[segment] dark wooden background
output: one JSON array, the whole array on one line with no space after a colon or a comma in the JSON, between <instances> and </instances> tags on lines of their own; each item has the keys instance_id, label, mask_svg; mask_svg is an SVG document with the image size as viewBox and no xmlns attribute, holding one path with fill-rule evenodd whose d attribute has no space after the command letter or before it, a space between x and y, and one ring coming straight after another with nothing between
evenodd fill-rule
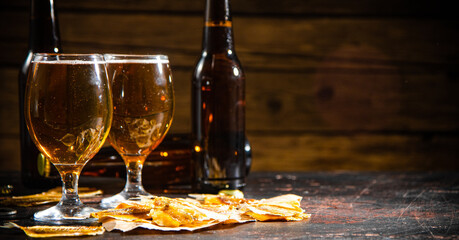
<instances>
[{"instance_id":1,"label":"dark wooden background","mask_svg":"<svg viewBox=\"0 0 459 240\"><path fill-rule=\"evenodd\" d=\"M459 170L459 23L455 9L448 1L368 0L281 0L232 0L236 49L247 76L247 133L253 148L253 170L299 171L314 170ZM169 55L174 75L177 107L171 132L190 132L190 109L189 105L191 73L201 48L204 0L56 0L63 48L66 53L111 52L134 53L161 53ZM19 170L19 142L17 82L18 69L26 54L28 38L29 0L0 0L0 170Z\"/></svg>"}]
</instances>

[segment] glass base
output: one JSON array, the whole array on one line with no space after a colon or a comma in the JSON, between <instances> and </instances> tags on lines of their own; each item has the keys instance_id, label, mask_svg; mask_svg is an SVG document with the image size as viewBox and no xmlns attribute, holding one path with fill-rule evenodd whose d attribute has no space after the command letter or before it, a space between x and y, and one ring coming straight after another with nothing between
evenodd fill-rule
<instances>
[{"instance_id":1,"label":"glass base","mask_svg":"<svg viewBox=\"0 0 459 240\"><path fill-rule=\"evenodd\" d=\"M129 199L136 198L141 197L139 196L153 197L153 195L145 191L137 191L133 192L123 191L113 196L102 199L100 206L105 209L110 208L114 208L120 203Z\"/></svg>"},{"instance_id":2,"label":"glass base","mask_svg":"<svg viewBox=\"0 0 459 240\"><path fill-rule=\"evenodd\" d=\"M90 214L94 212L101 211L92 207L88 207L82 204L77 206L66 206L59 204L43 211L36 212L34 215L34 220L44 222L68 223L79 222L77 223L86 222L94 222L98 220L95 218L90 218Z\"/></svg>"}]
</instances>

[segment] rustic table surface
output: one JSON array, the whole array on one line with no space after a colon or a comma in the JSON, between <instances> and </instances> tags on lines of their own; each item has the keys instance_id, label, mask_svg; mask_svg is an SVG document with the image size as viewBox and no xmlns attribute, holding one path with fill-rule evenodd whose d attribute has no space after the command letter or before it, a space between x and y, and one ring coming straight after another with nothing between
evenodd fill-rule
<instances>
[{"instance_id":1,"label":"rustic table surface","mask_svg":"<svg viewBox=\"0 0 459 240\"><path fill-rule=\"evenodd\" d=\"M459 173L437 173L365 172L275 173L253 172L248 179L248 185L244 191L247 198L266 198L291 193L304 196L300 206L313 215L309 221L291 222L255 222L242 224L219 226L194 232L161 232L140 229L125 233L117 231L107 232L100 236L92 237L85 237L85 239L145 239L149 238L162 239L178 238L183 239L257 239L261 238L278 239L322 238L356 238L361 239L388 238L411 239L440 238L459 239ZM123 185L123 179L110 179L81 178L80 186L94 186L102 188L108 195L120 190ZM34 224L31 219L32 213L50 205L38 208L17 208L18 213L11 217L1 217L2 226L5 222L11 221ZM16 229L8 229L0 228L0 239L22 239L27 238L24 233ZM18 184L17 174L1 173L1 184ZM86 202L95 205L100 198ZM183 196L183 194L169 194L167 196Z\"/></svg>"}]
</instances>

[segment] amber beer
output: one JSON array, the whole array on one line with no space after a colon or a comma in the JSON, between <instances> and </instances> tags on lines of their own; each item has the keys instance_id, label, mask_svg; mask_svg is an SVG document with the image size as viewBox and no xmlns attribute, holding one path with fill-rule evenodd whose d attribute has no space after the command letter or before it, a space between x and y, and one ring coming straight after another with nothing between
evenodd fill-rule
<instances>
[{"instance_id":1,"label":"amber beer","mask_svg":"<svg viewBox=\"0 0 459 240\"><path fill-rule=\"evenodd\" d=\"M27 56L21 68L18 81L19 85L19 110L20 116L19 120L20 130L20 141L21 173L22 183L27 187L34 187L47 188L60 185L60 181L59 176L56 170L45 156L40 152L32 141L26 127L24 116L24 106L25 88L31 60L34 53L62 53L60 41L58 19L53 0L30 0L31 6L29 33L29 47Z\"/></svg>"},{"instance_id":2,"label":"amber beer","mask_svg":"<svg viewBox=\"0 0 459 240\"><path fill-rule=\"evenodd\" d=\"M35 89L26 88L31 92L26 99L26 116L30 123L28 127L34 141L38 147L62 174L70 172L80 172L83 167L97 152L107 137L107 132L110 127L110 121L106 121L107 112L111 106L107 99L100 98L104 89L92 86L101 81L99 77L106 75L104 61L85 61L64 60L40 62L32 61L31 70L35 73L29 75L29 83L35 85Z\"/></svg>"},{"instance_id":3,"label":"amber beer","mask_svg":"<svg viewBox=\"0 0 459 240\"><path fill-rule=\"evenodd\" d=\"M192 136L195 186L195 190L201 192L215 192L222 189L239 189L245 186L246 169L245 142L245 76L235 51L233 41L232 21L229 0L206 0L205 23L203 37L202 54L195 68L192 84Z\"/></svg>"},{"instance_id":4,"label":"amber beer","mask_svg":"<svg viewBox=\"0 0 459 240\"><path fill-rule=\"evenodd\" d=\"M114 54L104 54L112 87L113 109L114 120L109 136L110 143L124 160L126 167L126 183L124 189L118 194L101 200L101 207L106 208L112 208L117 206L120 202L135 197L152 195L144 189L142 182L142 170L146 158L162 141L170 127L172 122L174 107L174 97L172 77L168 57L164 55L136 55Z\"/></svg>"},{"instance_id":5,"label":"amber beer","mask_svg":"<svg viewBox=\"0 0 459 240\"><path fill-rule=\"evenodd\" d=\"M139 161L142 165L147 155L159 145L170 127L173 115L173 103L169 96L172 90L164 85L146 87L145 83L156 82L155 77L159 75L171 76L171 73L160 73L156 67L155 63L162 60L131 60L127 61L119 60L107 60L107 67L112 86L113 99L114 109L112 127L109 136L110 143L123 158L126 164ZM169 71L169 67L165 69L161 71Z\"/></svg>"}]
</instances>

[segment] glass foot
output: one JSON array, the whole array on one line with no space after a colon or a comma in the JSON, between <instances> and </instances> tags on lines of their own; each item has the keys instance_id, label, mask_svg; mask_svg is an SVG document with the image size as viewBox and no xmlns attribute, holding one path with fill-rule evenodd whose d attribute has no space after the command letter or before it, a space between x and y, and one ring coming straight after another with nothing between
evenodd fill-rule
<instances>
[{"instance_id":1,"label":"glass foot","mask_svg":"<svg viewBox=\"0 0 459 240\"><path fill-rule=\"evenodd\" d=\"M90 218L90 214L94 212L101 211L92 207L88 207L82 204L77 206L66 206L59 204L43 211L36 212L34 215L34 220L38 221L47 222L71 223L74 222L94 222L98 220L95 218Z\"/></svg>"},{"instance_id":2,"label":"glass foot","mask_svg":"<svg viewBox=\"0 0 459 240\"><path fill-rule=\"evenodd\" d=\"M122 191L122 192L110 197L102 199L100 206L105 209L110 208L114 208L120 203L123 201L134 198L137 198L141 196L152 197L153 197L153 195L145 191L133 192Z\"/></svg>"}]
</instances>

